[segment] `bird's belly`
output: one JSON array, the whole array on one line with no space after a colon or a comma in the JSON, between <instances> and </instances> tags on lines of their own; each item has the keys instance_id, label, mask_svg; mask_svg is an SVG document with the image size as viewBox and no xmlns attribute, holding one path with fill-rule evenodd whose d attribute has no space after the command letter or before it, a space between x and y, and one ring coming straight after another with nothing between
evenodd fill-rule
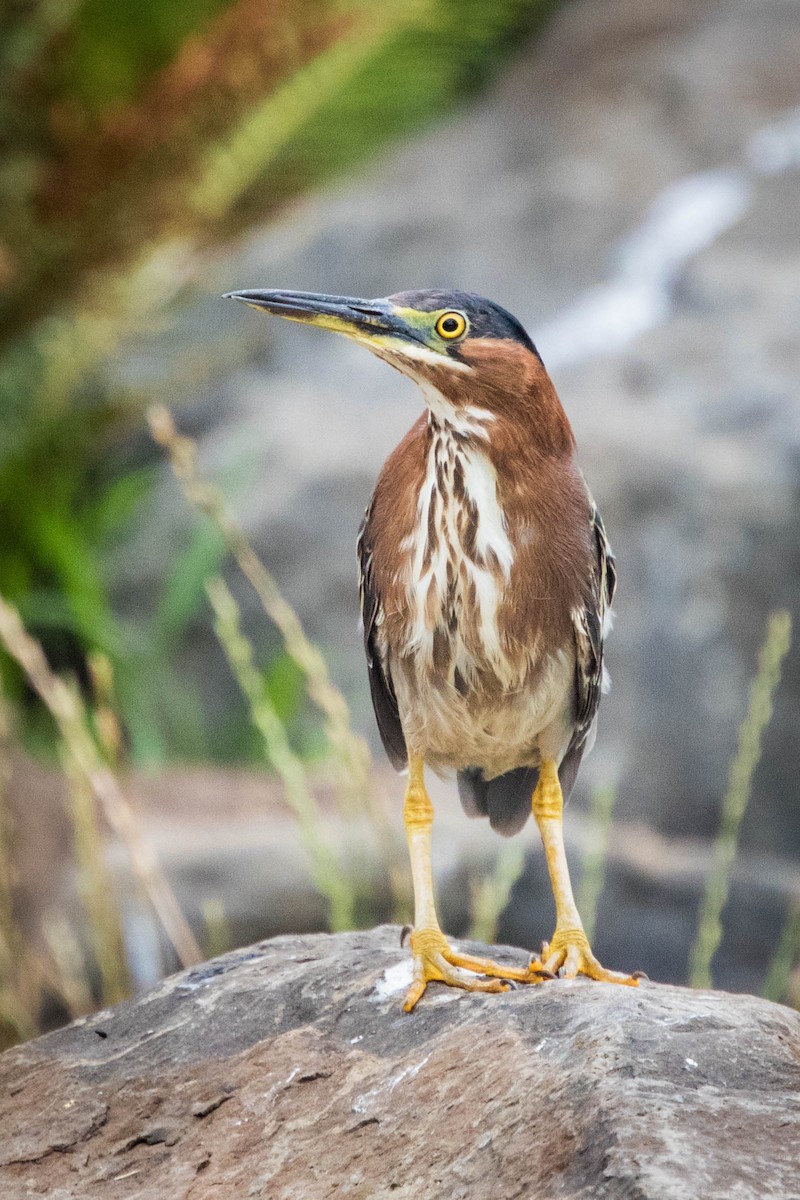
<instances>
[{"instance_id":1,"label":"bird's belly","mask_svg":"<svg viewBox=\"0 0 800 1200\"><path fill-rule=\"evenodd\" d=\"M409 747L438 772L479 766L487 779L521 766L538 766L542 757L561 758L569 741L574 719L574 654L565 650L552 655L515 688L506 689L498 678L481 678L463 692L444 679L431 674L417 658L403 658L392 669L403 730Z\"/></svg>"},{"instance_id":2,"label":"bird's belly","mask_svg":"<svg viewBox=\"0 0 800 1200\"><path fill-rule=\"evenodd\" d=\"M537 584L532 579L518 580L517 549L535 542L536 532L531 523L511 529L498 497L495 468L479 446L462 447L445 431L439 430L431 443L425 480L420 490L414 520L400 544L401 560L395 579L403 591L385 620L378 636L385 667L395 689L406 745L437 770L482 767L485 779L521 766L537 766L542 754L559 758L569 739L574 712L574 652L568 608L554 617L554 606L546 591L541 610L526 608L519 620L518 597Z\"/></svg>"}]
</instances>

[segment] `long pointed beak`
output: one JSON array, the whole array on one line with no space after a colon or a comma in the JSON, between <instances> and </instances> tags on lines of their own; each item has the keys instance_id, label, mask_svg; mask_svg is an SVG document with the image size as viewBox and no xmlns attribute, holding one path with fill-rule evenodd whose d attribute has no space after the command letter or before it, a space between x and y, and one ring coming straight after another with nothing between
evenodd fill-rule
<instances>
[{"instance_id":1,"label":"long pointed beak","mask_svg":"<svg viewBox=\"0 0 800 1200\"><path fill-rule=\"evenodd\" d=\"M227 293L225 298L232 298L276 316L329 329L367 343L375 336L399 337L405 340L421 340L418 333L400 316L387 300L368 300L311 293L273 290L248 290Z\"/></svg>"}]
</instances>

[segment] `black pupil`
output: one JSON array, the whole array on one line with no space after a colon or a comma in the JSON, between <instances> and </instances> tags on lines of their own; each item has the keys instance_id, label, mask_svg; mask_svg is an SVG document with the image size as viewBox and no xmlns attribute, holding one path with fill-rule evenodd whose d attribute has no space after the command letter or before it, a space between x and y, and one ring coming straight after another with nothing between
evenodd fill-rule
<instances>
[{"instance_id":1,"label":"black pupil","mask_svg":"<svg viewBox=\"0 0 800 1200\"><path fill-rule=\"evenodd\" d=\"M456 331L459 326L457 319L452 317L448 317L442 321L442 329L446 332L451 333Z\"/></svg>"}]
</instances>

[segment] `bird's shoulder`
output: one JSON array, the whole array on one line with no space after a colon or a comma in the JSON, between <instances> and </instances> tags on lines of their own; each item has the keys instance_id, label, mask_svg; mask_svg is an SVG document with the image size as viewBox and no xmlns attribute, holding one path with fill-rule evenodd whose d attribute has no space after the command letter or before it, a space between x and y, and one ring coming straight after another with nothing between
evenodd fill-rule
<instances>
[{"instance_id":1,"label":"bird's shoulder","mask_svg":"<svg viewBox=\"0 0 800 1200\"><path fill-rule=\"evenodd\" d=\"M419 492L425 478L430 435L427 422L423 414L387 458L380 472L372 495L366 509L359 533L358 544L359 562L368 562L374 585L379 590L390 588L403 542L414 529L417 513Z\"/></svg>"}]
</instances>

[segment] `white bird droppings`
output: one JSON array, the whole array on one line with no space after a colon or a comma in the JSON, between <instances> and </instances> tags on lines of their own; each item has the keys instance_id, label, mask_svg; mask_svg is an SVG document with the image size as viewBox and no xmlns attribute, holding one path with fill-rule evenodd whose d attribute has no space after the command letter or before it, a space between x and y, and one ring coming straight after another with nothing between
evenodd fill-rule
<instances>
[{"instance_id":1,"label":"white bird droppings","mask_svg":"<svg viewBox=\"0 0 800 1200\"><path fill-rule=\"evenodd\" d=\"M385 970L382 977L377 981L371 999L375 1001L382 1001L410 987L413 977L413 964L410 957L404 959Z\"/></svg>"}]
</instances>

